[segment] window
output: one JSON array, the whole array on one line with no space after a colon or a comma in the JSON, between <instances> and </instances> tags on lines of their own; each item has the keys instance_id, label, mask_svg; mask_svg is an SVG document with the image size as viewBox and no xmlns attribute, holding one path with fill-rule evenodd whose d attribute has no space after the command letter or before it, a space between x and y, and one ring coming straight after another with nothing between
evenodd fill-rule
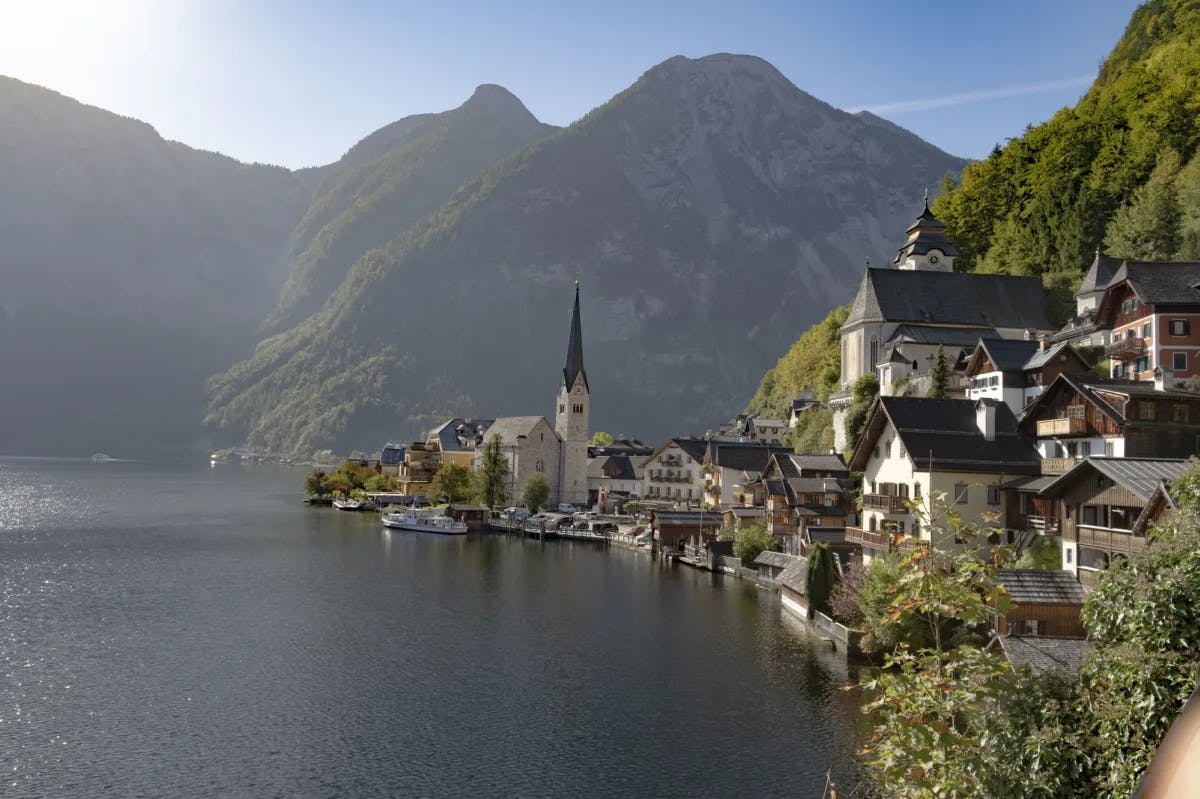
<instances>
[{"instance_id":1,"label":"window","mask_svg":"<svg viewBox=\"0 0 1200 799\"><path fill-rule=\"evenodd\" d=\"M1149 360L1148 356L1141 356L1136 359L1134 363L1134 368L1135 372L1143 372L1148 370L1148 366Z\"/></svg>"},{"instance_id":2,"label":"window","mask_svg":"<svg viewBox=\"0 0 1200 799\"><path fill-rule=\"evenodd\" d=\"M1189 320L1170 320L1169 325L1170 334L1173 336L1186 336L1190 334L1190 324Z\"/></svg>"},{"instance_id":3,"label":"window","mask_svg":"<svg viewBox=\"0 0 1200 799\"><path fill-rule=\"evenodd\" d=\"M922 496L921 491L921 484L918 482L914 482L913 489L913 494L914 498L919 498Z\"/></svg>"},{"instance_id":4,"label":"window","mask_svg":"<svg viewBox=\"0 0 1200 799\"><path fill-rule=\"evenodd\" d=\"M814 517L806 522L806 526L811 527L817 527L821 526L821 521L822 521L820 517Z\"/></svg>"},{"instance_id":5,"label":"window","mask_svg":"<svg viewBox=\"0 0 1200 799\"><path fill-rule=\"evenodd\" d=\"M870 342L870 365L873 371L878 361L878 342L877 338L873 336Z\"/></svg>"},{"instance_id":6,"label":"window","mask_svg":"<svg viewBox=\"0 0 1200 799\"><path fill-rule=\"evenodd\" d=\"M693 489L688 487L687 492L687 496L690 500L693 496Z\"/></svg>"},{"instance_id":7,"label":"window","mask_svg":"<svg viewBox=\"0 0 1200 799\"><path fill-rule=\"evenodd\" d=\"M1068 548L1064 549L1065 561L1068 565L1072 563L1072 549Z\"/></svg>"},{"instance_id":8,"label":"window","mask_svg":"<svg viewBox=\"0 0 1200 799\"><path fill-rule=\"evenodd\" d=\"M987 503L990 505L1000 505L1000 489L998 485L989 485L987 488Z\"/></svg>"},{"instance_id":9,"label":"window","mask_svg":"<svg viewBox=\"0 0 1200 799\"><path fill-rule=\"evenodd\" d=\"M877 532L877 519L874 515L869 518L869 532Z\"/></svg>"},{"instance_id":10,"label":"window","mask_svg":"<svg viewBox=\"0 0 1200 799\"><path fill-rule=\"evenodd\" d=\"M1173 406L1173 421L1177 423L1188 423L1188 406L1183 403L1175 403Z\"/></svg>"},{"instance_id":11,"label":"window","mask_svg":"<svg viewBox=\"0 0 1200 799\"><path fill-rule=\"evenodd\" d=\"M1145 339L1151 338L1151 322L1145 322L1142 326L1141 333L1141 337Z\"/></svg>"},{"instance_id":12,"label":"window","mask_svg":"<svg viewBox=\"0 0 1200 799\"><path fill-rule=\"evenodd\" d=\"M558 407L558 411L560 414L565 412L565 404L561 403L560 403Z\"/></svg>"},{"instance_id":13,"label":"window","mask_svg":"<svg viewBox=\"0 0 1200 799\"><path fill-rule=\"evenodd\" d=\"M1183 371L1187 369L1187 354L1184 352L1175 352L1172 357L1173 361L1173 369L1176 371Z\"/></svg>"},{"instance_id":14,"label":"window","mask_svg":"<svg viewBox=\"0 0 1200 799\"><path fill-rule=\"evenodd\" d=\"M824 498L824 506L830 507L835 504L836 496L833 494L826 494Z\"/></svg>"},{"instance_id":15,"label":"window","mask_svg":"<svg viewBox=\"0 0 1200 799\"><path fill-rule=\"evenodd\" d=\"M1110 439L1104 441L1104 453L1106 457L1115 457L1115 441Z\"/></svg>"},{"instance_id":16,"label":"window","mask_svg":"<svg viewBox=\"0 0 1200 799\"><path fill-rule=\"evenodd\" d=\"M1139 404L1139 419L1145 421L1154 421L1156 418L1156 404L1152 401L1141 401Z\"/></svg>"},{"instance_id":17,"label":"window","mask_svg":"<svg viewBox=\"0 0 1200 799\"><path fill-rule=\"evenodd\" d=\"M544 472L544 462L540 460L536 462L535 467L537 472Z\"/></svg>"},{"instance_id":18,"label":"window","mask_svg":"<svg viewBox=\"0 0 1200 799\"><path fill-rule=\"evenodd\" d=\"M969 489L967 484L963 483L956 483L954 487L955 504L967 504L969 500Z\"/></svg>"},{"instance_id":19,"label":"window","mask_svg":"<svg viewBox=\"0 0 1200 799\"><path fill-rule=\"evenodd\" d=\"M1080 441L1078 444L1077 450L1075 454L1077 458L1087 458L1091 453L1091 441Z\"/></svg>"}]
</instances>

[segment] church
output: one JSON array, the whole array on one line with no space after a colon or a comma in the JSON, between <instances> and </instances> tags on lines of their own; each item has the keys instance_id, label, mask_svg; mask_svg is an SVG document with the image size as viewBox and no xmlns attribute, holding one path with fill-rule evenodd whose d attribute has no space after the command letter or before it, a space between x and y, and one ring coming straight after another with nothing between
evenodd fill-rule
<instances>
[{"instance_id":1,"label":"church","mask_svg":"<svg viewBox=\"0 0 1200 799\"><path fill-rule=\"evenodd\" d=\"M964 352L972 352L980 339L1025 339L1041 337L1052 332L1041 282L1035 277L954 272L953 265L959 251L946 235L945 225L931 213L926 193L924 210L907 230L907 238L890 267L867 269L841 331L841 391L829 395L829 405L834 413L835 446L841 451L846 445L844 425L854 383L863 375L876 373L883 396L905 390L921 395L939 347L953 366Z\"/></svg>"},{"instance_id":2,"label":"church","mask_svg":"<svg viewBox=\"0 0 1200 799\"><path fill-rule=\"evenodd\" d=\"M588 497L586 472L589 435L590 388L584 366L579 285L577 281L565 363L555 397L556 409L553 426L542 416L501 417L494 420L487 429L476 450L476 463L482 456L483 447L498 436L501 440L501 450L508 461L511 481L510 494L514 501L519 498L522 484L530 475L541 474L551 488L550 506L568 502L581 508L586 505Z\"/></svg>"}]
</instances>

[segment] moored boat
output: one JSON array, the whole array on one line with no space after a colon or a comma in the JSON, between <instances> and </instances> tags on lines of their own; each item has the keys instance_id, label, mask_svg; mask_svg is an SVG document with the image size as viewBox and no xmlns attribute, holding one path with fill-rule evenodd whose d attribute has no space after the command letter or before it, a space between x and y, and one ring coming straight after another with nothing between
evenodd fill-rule
<instances>
[{"instance_id":1,"label":"moored boat","mask_svg":"<svg viewBox=\"0 0 1200 799\"><path fill-rule=\"evenodd\" d=\"M409 509L399 512L388 512L383 514L381 518L383 525L388 528L442 534L459 535L468 533L468 528L466 524L444 515L425 512L415 509Z\"/></svg>"},{"instance_id":2,"label":"moored boat","mask_svg":"<svg viewBox=\"0 0 1200 799\"><path fill-rule=\"evenodd\" d=\"M357 511L365 509L363 500L348 499L336 499L331 503L336 509L344 511Z\"/></svg>"}]
</instances>

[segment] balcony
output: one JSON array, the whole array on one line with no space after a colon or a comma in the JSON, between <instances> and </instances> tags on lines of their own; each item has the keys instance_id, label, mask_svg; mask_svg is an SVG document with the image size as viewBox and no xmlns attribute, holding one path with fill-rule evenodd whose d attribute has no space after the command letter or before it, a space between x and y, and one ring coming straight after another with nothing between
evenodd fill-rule
<instances>
[{"instance_id":1,"label":"balcony","mask_svg":"<svg viewBox=\"0 0 1200 799\"><path fill-rule=\"evenodd\" d=\"M892 540L890 534L883 532L863 530L857 527L845 527L845 540L849 543L857 543L866 548L879 551L886 551L890 549Z\"/></svg>"},{"instance_id":2,"label":"balcony","mask_svg":"<svg viewBox=\"0 0 1200 799\"><path fill-rule=\"evenodd\" d=\"M1079 462L1075 459L1071 458L1043 458L1041 461L1041 475L1058 475L1063 474L1075 466Z\"/></svg>"},{"instance_id":3,"label":"balcony","mask_svg":"<svg viewBox=\"0 0 1200 799\"><path fill-rule=\"evenodd\" d=\"M1039 515L1027 515L1026 520L1028 528L1037 532L1043 535L1057 536L1059 533L1057 520L1053 518L1049 518Z\"/></svg>"},{"instance_id":4,"label":"balcony","mask_svg":"<svg viewBox=\"0 0 1200 799\"><path fill-rule=\"evenodd\" d=\"M875 494L865 494L863 497L863 505L864 509L876 510L892 514L905 514L909 512L905 504L909 498L899 496Z\"/></svg>"},{"instance_id":5,"label":"balcony","mask_svg":"<svg viewBox=\"0 0 1200 799\"><path fill-rule=\"evenodd\" d=\"M1145 354L1147 350L1146 341L1137 337L1119 339L1112 342L1105 347L1105 354L1114 359L1121 360L1132 360Z\"/></svg>"},{"instance_id":6,"label":"balcony","mask_svg":"<svg viewBox=\"0 0 1200 799\"><path fill-rule=\"evenodd\" d=\"M1080 546L1103 550L1115 554L1131 555L1139 553L1145 549L1147 541L1144 537L1133 535L1131 530L1119 528L1112 528L1095 525L1079 524L1077 528L1078 542Z\"/></svg>"},{"instance_id":7,"label":"balcony","mask_svg":"<svg viewBox=\"0 0 1200 799\"><path fill-rule=\"evenodd\" d=\"M1087 433L1087 419L1082 417L1070 416L1066 417L1043 420L1037 422L1036 433L1037 437L1082 435Z\"/></svg>"}]
</instances>

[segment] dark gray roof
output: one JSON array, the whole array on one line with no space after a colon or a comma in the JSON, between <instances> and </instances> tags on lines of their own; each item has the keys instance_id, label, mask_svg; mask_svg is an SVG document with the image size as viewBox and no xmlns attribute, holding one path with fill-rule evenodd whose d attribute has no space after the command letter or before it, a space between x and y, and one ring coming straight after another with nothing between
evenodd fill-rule
<instances>
[{"instance_id":1,"label":"dark gray roof","mask_svg":"<svg viewBox=\"0 0 1200 799\"><path fill-rule=\"evenodd\" d=\"M881 397L867 421L865 431L852 458L851 468L857 471L863 469L889 419L897 430L906 451L918 470L1001 472L1012 474L1038 474L1041 460L1032 444L1017 433L1016 419L1006 404L995 400L941 399L895 396ZM995 435L992 441L985 440L976 423L976 407L979 402L991 406L995 414Z\"/></svg>"},{"instance_id":2,"label":"dark gray roof","mask_svg":"<svg viewBox=\"0 0 1200 799\"><path fill-rule=\"evenodd\" d=\"M703 462L705 455L707 451L709 442L703 439L687 437L672 438L669 443L673 443L685 452L689 457L698 462Z\"/></svg>"},{"instance_id":3,"label":"dark gray roof","mask_svg":"<svg viewBox=\"0 0 1200 799\"><path fill-rule=\"evenodd\" d=\"M996 576L1016 605L1029 604L1045 604L1082 605L1085 599L1085 593L1079 582L1070 572L1061 570L1017 569L1001 569Z\"/></svg>"},{"instance_id":4,"label":"dark gray roof","mask_svg":"<svg viewBox=\"0 0 1200 799\"><path fill-rule=\"evenodd\" d=\"M660 526L697 526L702 524L706 527L719 527L722 523L722 514L717 511L690 511L656 510L651 513Z\"/></svg>"},{"instance_id":5,"label":"dark gray roof","mask_svg":"<svg viewBox=\"0 0 1200 799\"><path fill-rule=\"evenodd\" d=\"M1035 340L985 338L978 340L977 348L981 348L998 371L1022 371L1032 356L1038 353L1039 342Z\"/></svg>"},{"instance_id":6,"label":"dark gray roof","mask_svg":"<svg viewBox=\"0 0 1200 799\"><path fill-rule=\"evenodd\" d=\"M1008 635L999 638L1001 647L1010 663L1015 667L1027 666L1036 674L1054 672L1073 677L1077 676L1090 645L1085 639Z\"/></svg>"},{"instance_id":7,"label":"dark gray roof","mask_svg":"<svg viewBox=\"0 0 1200 799\"><path fill-rule=\"evenodd\" d=\"M1045 348L1034 352L1024 366L1024 370L1034 370L1042 368L1045 364L1062 354L1073 356L1086 367L1087 363L1068 341L1061 341Z\"/></svg>"},{"instance_id":8,"label":"dark gray roof","mask_svg":"<svg viewBox=\"0 0 1200 799\"><path fill-rule=\"evenodd\" d=\"M894 263L901 263L909 253L924 254L936 248L948 256L958 256L958 250L945 234L945 224L936 219L930 210L927 201L922 213L907 230L908 238L904 246L900 248Z\"/></svg>"},{"instance_id":9,"label":"dark gray roof","mask_svg":"<svg viewBox=\"0 0 1200 799\"><path fill-rule=\"evenodd\" d=\"M1006 483L1003 488L1026 492L1037 493L1052 483L1057 479L1058 475L1046 475L1042 476L1025 477Z\"/></svg>"},{"instance_id":10,"label":"dark gray roof","mask_svg":"<svg viewBox=\"0 0 1200 799\"><path fill-rule=\"evenodd\" d=\"M845 488L837 478L791 478L786 482L795 490L801 492L813 493L832 492L842 492Z\"/></svg>"},{"instance_id":11,"label":"dark gray roof","mask_svg":"<svg viewBox=\"0 0 1200 799\"><path fill-rule=\"evenodd\" d=\"M569 388L573 386L577 376L582 375L585 389L590 391L584 366L580 311L579 284L576 280L574 302L570 332L564 375L565 386Z\"/></svg>"},{"instance_id":12,"label":"dark gray roof","mask_svg":"<svg viewBox=\"0 0 1200 799\"><path fill-rule=\"evenodd\" d=\"M1127 489L1146 503L1162 481L1174 482L1189 469L1188 461L1180 459L1132 458L1116 458L1088 457L1057 478L1039 492L1044 496L1053 496L1086 474L1099 473Z\"/></svg>"},{"instance_id":13,"label":"dark gray roof","mask_svg":"<svg viewBox=\"0 0 1200 799\"><path fill-rule=\"evenodd\" d=\"M1120 259L1103 255L1097 248L1094 260L1085 276L1081 285L1075 296L1079 297L1098 290L1103 291L1109 284L1113 275L1121 263Z\"/></svg>"},{"instance_id":14,"label":"dark gray roof","mask_svg":"<svg viewBox=\"0 0 1200 799\"><path fill-rule=\"evenodd\" d=\"M765 483L766 490L769 495L776 496L783 496L785 493L785 481L781 479L768 479Z\"/></svg>"},{"instance_id":15,"label":"dark gray roof","mask_svg":"<svg viewBox=\"0 0 1200 799\"><path fill-rule=\"evenodd\" d=\"M464 451L475 449L478 437L481 433L479 428L483 428L482 433L486 433L493 423L493 419L473 419L456 417L445 422L432 430L429 437L437 439L441 450L445 452Z\"/></svg>"},{"instance_id":16,"label":"dark gray roof","mask_svg":"<svg viewBox=\"0 0 1200 799\"><path fill-rule=\"evenodd\" d=\"M771 566L781 568L785 568L800 559L796 556L779 552L765 550L754 560L754 564Z\"/></svg>"},{"instance_id":17,"label":"dark gray roof","mask_svg":"<svg viewBox=\"0 0 1200 799\"><path fill-rule=\"evenodd\" d=\"M1144 303L1165 304L1200 304L1200 262L1160 262L1124 261L1112 276L1109 286L1113 287L1126 280Z\"/></svg>"},{"instance_id":18,"label":"dark gray roof","mask_svg":"<svg viewBox=\"0 0 1200 799\"><path fill-rule=\"evenodd\" d=\"M765 467L771 455L790 453L790 448L753 442L725 442L715 441L710 443L707 461L721 468L733 469L741 471L760 471Z\"/></svg>"},{"instance_id":19,"label":"dark gray roof","mask_svg":"<svg viewBox=\"0 0 1200 799\"><path fill-rule=\"evenodd\" d=\"M899 326L888 339L888 343L910 343L967 347L975 345L983 335L996 335L994 330L982 330L978 327L930 326L915 324L904 324Z\"/></svg>"},{"instance_id":20,"label":"dark gray roof","mask_svg":"<svg viewBox=\"0 0 1200 799\"><path fill-rule=\"evenodd\" d=\"M806 594L807 558L798 557L788 564L776 579L782 585L802 595Z\"/></svg>"},{"instance_id":21,"label":"dark gray roof","mask_svg":"<svg viewBox=\"0 0 1200 799\"><path fill-rule=\"evenodd\" d=\"M631 481L639 479L632 458L626 455L610 455L596 457L589 460L587 474L588 478Z\"/></svg>"},{"instance_id":22,"label":"dark gray roof","mask_svg":"<svg viewBox=\"0 0 1200 799\"><path fill-rule=\"evenodd\" d=\"M737 518L757 518L765 515L766 509L762 507L746 506L734 506L725 510Z\"/></svg>"},{"instance_id":23,"label":"dark gray roof","mask_svg":"<svg viewBox=\"0 0 1200 799\"><path fill-rule=\"evenodd\" d=\"M1097 309L1088 309L1082 314L1070 319L1060 328L1050 336L1050 341L1063 341L1078 338L1100 329L1097 319Z\"/></svg>"},{"instance_id":24,"label":"dark gray roof","mask_svg":"<svg viewBox=\"0 0 1200 799\"><path fill-rule=\"evenodd\" d=\"M981 333L993 328L1026 328L1038 330L1051 330L1047 315L1045 298L1039 277L902 270L887 268L867 268L844 328L865 321L905 322L978 327Z\"/></svg>"},{"instance_id":25,"label":"dark gray roof","mask_svg":"<svg viewBox=\"0 0 1200 799\"><path fill-rule=\"evenodd\" d=\"M1123 397L1153 397L1200 402L1200 393L1175 388L1160 390L1156 389L1153 382L1098 377L1088 374L1072 374L1062 373L1021 412L1020 425L1029 431L1039 410L1052 404L1056 395L1061 391L1073 389L1083 398L1120 425L1125 425L1126 419L1122 407L1105 398L1104 393L1113 394Z\"/></svg>"},{"instance_id":26,"label":"dark gray roof","mask_svg":"<svg viewBox=\"0 0 1200 799\"><path fill-rule=\"evenodd\" d=\"M780 460L785 459L797 470L794 475L788 474L787 476L800 476L805 473L830 471L835 472L849 473L849 469L841 455L836 453L825 454L819 453L789 453L784 456L780 456Z\"/></svg>"}]
</instances>

